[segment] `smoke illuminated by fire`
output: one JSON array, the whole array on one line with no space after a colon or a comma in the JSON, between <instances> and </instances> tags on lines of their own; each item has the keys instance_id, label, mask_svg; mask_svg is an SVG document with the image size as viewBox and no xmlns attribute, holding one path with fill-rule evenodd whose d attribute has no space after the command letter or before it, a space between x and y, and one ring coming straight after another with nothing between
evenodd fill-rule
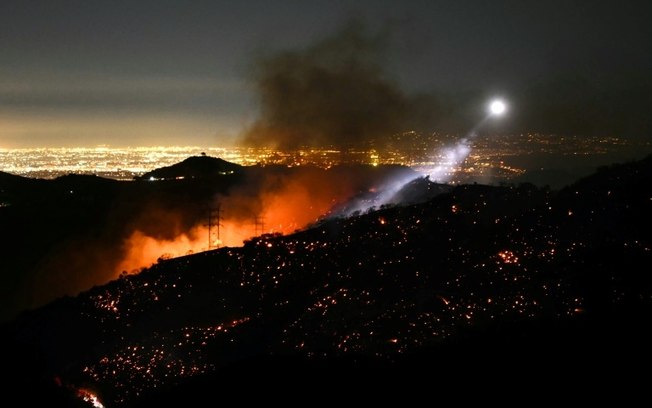
<instances>
[{"instance_id":1,"label":"smoke illuminated by fire","mask_svg":"<svg viewBox=\"0 0 652 408\"><path fill-rule=\"evenodd\" d=\"M255 188L248 186L243 190L236 189L227 195L216 198L221 207L219 242L213 229L213 241L210 246L230 247L241 246L244 241L260 234L273 233L289 234L314 222L326 214L336 205L348 199L372 182L367 175L354 172L347 173L349 177L343 178L338 170L328 170L306 168L281 176L269 176L262 181L262 185ZM154 234L149 234L141 229L135 229L123 242L123 258L116 264L114 278L125 272L132 273L156 263L161 258L165 259L203 251L209 249L208 217L204 218L196 225L186 231L177 230L175 223L165 218L175 218L174 215L161 212L155 214L161 218L160 224L170 223L170 229L177 232L164 237Z\"/></svg>"},{"instance_id":2,"label":"smoke illuminated by fire","mask_svg":"<svg viewBox=\"0 0 652 408\"><path fill-rule=\"evenodd\" d=\"M152 265L160 259L165 259L177 257L207 250L209 246L208 226L195 226L189 233L183 233L172 239L159 239L148 235L138 230L133 232L125 241L124 245L125 251L123 259L116 267L116 276L123 272L131 273ZM219 242L212 242L212 246L241 246L245 240L254 236L254 224L249 224L224 220L221 224Z\"/></svg>"},{"instance_id":3,"label":"smoke illuminated by fire","mask_svg":"<svg viewBox=\"0 0 652 408\"><path fill-rule=\"evenodd\" d=\"M138 230L134 231L127 239L125 244L126 252L123 260L115 267L118 272L125 271L132 272L155 263L160 258L175 257L205 249L207 245L206 232L202 231L204 227L196 227L188 233L184 233L171 240L165 239L159 239L149 236Z\"/></svg>"}]
</instances>

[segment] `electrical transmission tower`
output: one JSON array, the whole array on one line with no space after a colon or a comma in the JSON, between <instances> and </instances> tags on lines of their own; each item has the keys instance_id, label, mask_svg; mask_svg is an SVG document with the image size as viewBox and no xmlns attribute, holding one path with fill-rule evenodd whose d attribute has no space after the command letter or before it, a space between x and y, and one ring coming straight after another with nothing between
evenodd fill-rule
<instances>
[{"instance_id":1,"label":"electrical transmission tower","mask_svg":"<svg viewBox=\"0 0 652 408\"><path fill-rule=\"evenodd\" d=\"M264 233L264 225L265 225L264 221L264 217L260 215L259 215L255 217L254 226L255 229L254 234L256 236L263 235Z\"/></svg>"},{"instance_id":2,"label":"electrical transmission tower","mask_svg":"<svg viewBox=\"0 0 652 408\"><path fill-rule=\"evenodd\" d=\"M221 246L220 227L222 227L221 220L222 212L221 208L221 204L218 204L214 207L209 208L208 215L208 250L218 248Z\"/></svg>"}]
</instances>

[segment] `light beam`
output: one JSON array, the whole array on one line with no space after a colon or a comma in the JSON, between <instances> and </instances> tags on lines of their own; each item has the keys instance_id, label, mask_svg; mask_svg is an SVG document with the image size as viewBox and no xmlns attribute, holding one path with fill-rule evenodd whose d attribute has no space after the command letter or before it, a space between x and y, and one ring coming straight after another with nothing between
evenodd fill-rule
<instances>
[{"instance_id":1,"label":"light beam","mask_svg":"<svg viewBox=\"0 0 652 408\"><path fill-rule=\"evenodd\" d=\"M507 104L501 99L494 99L489 102L488 108L489 114L473 127L471 131L463 138L458 141L455 145L446 147L438 154L439 158L439 165L433 168L428 174L433 181L440 182L449 182L453 177L470 153L473 139L477 136L479 130L493 117L498 117L504 115L507 110Z\"/></svg>"}]
</instances>

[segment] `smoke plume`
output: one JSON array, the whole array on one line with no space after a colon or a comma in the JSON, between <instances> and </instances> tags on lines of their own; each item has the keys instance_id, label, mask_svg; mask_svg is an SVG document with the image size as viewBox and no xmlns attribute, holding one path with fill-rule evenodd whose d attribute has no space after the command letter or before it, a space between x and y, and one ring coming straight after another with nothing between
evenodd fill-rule
<instances>
[{"instance_id":1,"label":"smoke plume","mask_svg":"<svg viewBox=\"0 0 652 408\"><path fill-rule=\"evenodd\" d=\"M258 62L254 75L260 102L260 118L245 132L244 143L257 146L270 146L289 149L306 146L336 146L341 147L365 145L371 141L403 130L409 125L415 99L407 95L383 71L383 54L386 47L386 35L370 35L360 23L351 22L333 36L301 50L284 51L263 57Z\"/></svg>"}]
</instances>

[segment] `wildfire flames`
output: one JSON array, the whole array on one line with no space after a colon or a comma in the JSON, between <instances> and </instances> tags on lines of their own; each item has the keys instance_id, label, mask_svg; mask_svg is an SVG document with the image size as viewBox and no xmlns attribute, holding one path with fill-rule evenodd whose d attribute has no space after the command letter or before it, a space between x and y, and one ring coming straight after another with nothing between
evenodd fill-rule
<instances>
[{"instance_id":1,"label":"wildfire flames","mask_svg":"<svg viewBox=\"0 0 652 408\"><path fill-rule=\"evenodd\" d=\"M211 247L222 246L241 246L245 240L266 233L291 233L317 220L337 204L351 197L364 182L353 177L343 182L339 177L322 170L312 172L308 170L282 180L277 179L265 181L267 185L272 184L275 188L263 188L263 192L255 196L237 193L219 199L223 211L220 221L220 234L218 243L216 235L212 235ZM209 249L208 214L200 223L187 231L178 232L172 239L155 237L137 229L130 234L123 244L124 254L123 258L115 267L115 278L124 272L135 272L156 263L160 258L176 257ZM160 223L165 223L166 219L161 219Z\"/></svg>"}]
</instances>

